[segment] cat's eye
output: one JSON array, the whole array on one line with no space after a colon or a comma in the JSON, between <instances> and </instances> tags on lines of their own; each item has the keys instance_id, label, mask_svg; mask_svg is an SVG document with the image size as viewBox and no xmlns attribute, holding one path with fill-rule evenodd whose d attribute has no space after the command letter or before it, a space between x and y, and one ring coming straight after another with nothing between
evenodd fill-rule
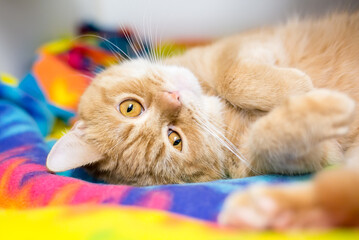
<instances>
[{"instance_id":1,"label":"cat's eye","mask_svg":"<svg viewBox=\"0 0 359 240\"><path fill-rule=\"evenodd\" d=\"M180 151L182 150L182 140L179 134L176 132L172 130L169 130L168 135L169 142L171 143L174 148Z\"/></svg>"},{"instance_id":2,"label":"cat's eye","mask_svg":"<svg viewBox=\"0 0 359 240\"><path fill-rule=\"evenodd\" d=\"M143 109L140 103L135 100L125 100L120 104L119 109L122 115L123 115L126 117L136 117L140 115L142 113Z\"/></svg>"}]
</instances>

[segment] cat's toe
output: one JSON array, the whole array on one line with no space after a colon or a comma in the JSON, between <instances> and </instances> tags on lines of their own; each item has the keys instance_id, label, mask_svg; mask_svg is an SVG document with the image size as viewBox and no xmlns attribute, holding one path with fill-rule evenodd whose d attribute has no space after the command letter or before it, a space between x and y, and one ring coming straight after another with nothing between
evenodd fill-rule
<instances>
[{"instance_id":1,"label":"cat's toe","mask_svg":"<svg viewBox=\"0 0 359 240\"><path fill-rule=\"evenodd\" d=\"M258 230L271 229L282 230L282 229L305 228L322 228L328 226L326 213L316 207L311 184L293 184L295 185L273 186L255 186L245 191L232 194L226 201L222 210L218 218L219 223L226 226L243 229L254 229Z\"/></svg>"},{"instance_id":2,"label":"cat's toe","mask_svg":"<svg viewBox=\"0 0 359 240\"><path fill-rule=\"evenodd\" d=\"M355 101L345 94L335 91L324 89L316 89L302 96L297 96L292 98L291 101L297 112L298 116L303 116L307 115L309 120L310 120L308 129L312 129L314 132L319 131L319 137L324 139L339 136L346 134L349 130L350 125L354 117L355 109ZM310 113L310 115L306 114Z\"/></svg>"},{"instance_id":3,"label":"cat's toe","mask_svg":"<svg viewBox=\"0 0 359 240\"><path fill-rule=\"evenodd\" d=\"M355 109L355 102L351 98L346 95L339 92L327 90L317 90L315 94L319 99L320 97L323 102L324 107L322 109L323 115L327 116L328 121L330 126L328 134L335 136L339 136L348 133L350 124L353 120Z\"/></svg>"},{"instance_id":4,"label":"cat's toe","mask_svg":"<svg viewBox=\"0 0 359 240\"><path fill-rule=\"evenodd\" d=\"M244 229L266 229L270 227L272 220L278 213L279 207L277 202L272 197L267 194L266 186L256 186L248 189L248 190L232 194L226 201L223 208L218 220L220 224L232 227ZM286 221L285 219L281 219L284 225Z\"/></svg>"}]
</instances>

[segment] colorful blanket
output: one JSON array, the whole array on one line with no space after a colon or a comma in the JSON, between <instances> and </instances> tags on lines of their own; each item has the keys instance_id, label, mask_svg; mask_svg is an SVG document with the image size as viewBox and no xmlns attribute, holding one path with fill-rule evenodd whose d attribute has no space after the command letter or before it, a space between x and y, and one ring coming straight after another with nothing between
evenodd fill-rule
<instances>
[{"instance_id":1,"label":"colorful blanket","mask_svg":"<svg viewBox=\"0 0 359 240\"><path fill-rule=\"evenodd\" d=\"M209 239L234 239L242 235L254 239L271 236L270 232L265 234L242 233L220 228L215 223L224 200L229 193L246 188L250 184L259 182L276 183L305 180L310 176L283 176L271 175L218 181L203 183L141 187L103 184L89 177L80 168L61 175L50 174L45 167L46 157L53 143L73 122L79 97L91 80L95 73L109 65L122 60L111 51L106 40L88 35L82 39L62 39L48 44L40 48L30 73L20 82L6 74L0 74L0 209L0 223L1 229L0 236L23 236L13 226L20 224L26 235L30 232L39 239L44 238L52 231L57 231L53 238L60 239L72 234L78 239L186 239L190 236L205 237ZM91 32L109 39L129 55L133 57L133 51L128 45L128 38L132 36L130 31L122 32L102 32L90 25L82 31ZM328 233L308 234L308 237L328 236ZM358 237L359 233L353 231L344 233ZM176 44L178 52L184 48L184 44ZM40 211L32 208L46 207ZM329 236L337 236L337 231Z\"/></svg>"}]
</instances>

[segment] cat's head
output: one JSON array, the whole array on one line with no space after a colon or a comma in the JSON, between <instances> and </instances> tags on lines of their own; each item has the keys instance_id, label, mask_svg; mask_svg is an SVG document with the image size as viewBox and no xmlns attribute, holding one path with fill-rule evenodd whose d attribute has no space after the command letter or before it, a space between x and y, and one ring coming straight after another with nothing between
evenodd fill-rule
<instances>
[{"instance_id":1,"label":"cat's head","mask_svg":"<svg viewBox=\"0 0 359 240\"><path fill-rule=\"evenodd\" d=\"M196 77L187 69L175 66L167 66L139 59L126 62L109 68L98 75L83 94L79 106L79 120L72 130L59 140L49 155L47 163L48 168L53 171L62 171L82 166L86 166L94 175L110 183L142 185L161 184L206 181L224 177L225 173L223 162L225 152L222 144L216 139L208 126L213 121L220 122L223 105L218 98L204 95Z\"/></svg>"}]
</instances>

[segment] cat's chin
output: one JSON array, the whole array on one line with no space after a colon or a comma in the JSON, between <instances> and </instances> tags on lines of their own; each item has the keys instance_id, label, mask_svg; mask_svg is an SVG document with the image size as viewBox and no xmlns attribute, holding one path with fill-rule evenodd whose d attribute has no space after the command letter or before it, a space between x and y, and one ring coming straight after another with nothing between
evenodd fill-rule
<instances>
[{"instance_id":1,"label":"cat's chin","mask_svg":"<svg viewBox=\"0 0 359 240\"><path fill-rule=\"evenodd\" d=\"M166 78L171 88L180 92L184 92L189 91L196 95L202 95L202 89L200 85L198 80L192 72L186 68L182 67L174 66L166 66L165 69Z\"/></svg>"}]
</instances>

